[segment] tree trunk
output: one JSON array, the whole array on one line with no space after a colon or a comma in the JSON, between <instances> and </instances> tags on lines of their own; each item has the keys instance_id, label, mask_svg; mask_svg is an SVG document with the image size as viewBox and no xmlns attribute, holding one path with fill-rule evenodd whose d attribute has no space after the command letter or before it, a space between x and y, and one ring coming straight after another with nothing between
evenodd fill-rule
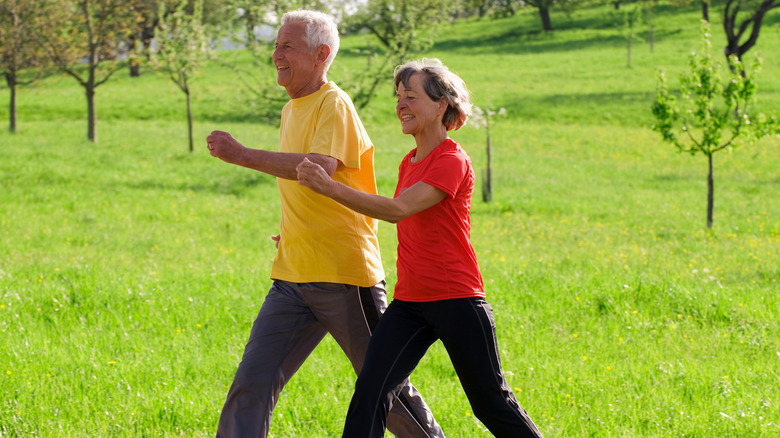
<instances>
[{"instance_id":1,"label":"tree trunk","mask_svg":"<svg viewBox=\"0 0 780 438\"><path fill-rule=\"evenodd\" d=\"M726 34L727 44L724 51L727 58L732 55L736 56L739 60L751 48L755 45L758 39L763 19L766 13L771 10L776 8L780 8L780 2L773 0L763 0L759 7L738 24L737 19L742 3L738 0L727 0L724 11L723 23L723 27ZM749 29L749 37L745 40L743 36Z\"/></svg>"},{"instance_id":2,"label":"tree trunk","mask_svg":"<svg viewBox=\"0 0 780 438\"><path fill-rule=\"evenodd\" d=\"M487 203L492 200L492 183L491 160L491 140L489 128L489 119L486 126L487 138L486 154L487 162L487 166L484 175L483 196L483 202Z\"/></svg>"},{"instance_id":3,"label":"tree trunk","mask_svg":"<svg viewBox=\"0 0 780 438\"><path fill-rule=\"evenodd\" d=\"M550 17L549 11L549 7L545 6L541 6L537 9L539 9L539 13L541 18L544 31L552 31L552 27Z\"/></svg>"},{"instance_id":4,"label":"tree trunk","mask_svg":"<svg viewBox=\"0 0 780 438\"><path fill-rule=\"evenodd\" d=\"M649 28L649 39L650 51L651 53L654 52L654 26L651 24Z\"/></svg>"},{"instance_id":5,"label":"tree trunk","mask_svg":"<svg viewBox=\"0 0 780 438\"><path fill-rule=\"evenodd\" d=\"M10 91L9 108L9 129L11 133L16 133L16 88L16 80L15 75L9 72L5 72L5 76L8 87Z\"/></svg>"},{"instance_id":6,"label":"tree trunk","mask_svg":"<svg viewBox=\"0 0 780 438\"><path fill-rule=\"evenodd\" d=\"M186 96L187 106L188 123L189 145L189 150L191 154L193 151L193 121L191 109L191 101L190 94L188 90L185 91Z\"/></svg>"},{"instance_id":7,"label":"tree trunk","mask_svg":"<svg viewBox=\"0 0 780 438\"><path fill-rule=\"evenodd\" d=\"M130 77L140 77L141 75L141 62L139 59L135 58L130 61L129 66L129 71Z\"/></svg>"},{"instance_id":8,"label":"tree trunk","mask_svg":"<svg viewBox=\"0 0 780 438\"><path fill-rule=\"evenodd\" d=\"M702 17L705 21L709 22L709 0L702 0Z\"/></svg>"},{"instance_id":9,"label":"tree trunk","mask_svg":"<svg viewBox=\"0 0 780 438\"><path fill-rule=\"evenodd\" d=\"M632 47L631 38L628 38L627 41L627 67L630 68L631 66L631 53Z\"/></svg>"},{"instance_id":10,"label":"tree trunk","mask_svg":"<svg viewBox=\"0 0 780 438\"><path fill-rule=\"evenodd\" d=\"M15 133L17 128L16 115L17 117L16 108L16 84L12 84L8 86L10 91L9 120L9 129L11 133Z\"/></svg>"},{"instance_id":11,"label":"tree trunk","mask_svg":"<svg viewBox=\"0 0 780 438\"><path fill-rule=\"evenodd\" d=\"M93 84L88 84L85 86L86 92L87 103L88 119L88 131L87 136L88 140L93 142L97 142L96 121L95 96L95 88Z\"/></svg>"},{"instance_id":12,"label":"tree trunk","mask_svg":"<svg viewBox=\"0 0 780 438\"><path fill-rule=\"evenodd\" d=\"M713 223L714 201L714 188L713 165L713 158L712 154L708 155L708 160L709 168L707 182L708 187L707 204L707 227L712 228Z\"/></svg>"},{"instance_id":13,"label":"tree trunk","mask_svg":"<svg viewBox=\"0 0 780 438\"><path fill-rule=\"evenodd\" d=\"M137 38L135 33L133 33L130 38L128 43L129 47L129 61L128 65L129 69L129 77L140 77L140 60L137 59L135 55L137 51L138 38Z\"/></svg>"}]
</instances>

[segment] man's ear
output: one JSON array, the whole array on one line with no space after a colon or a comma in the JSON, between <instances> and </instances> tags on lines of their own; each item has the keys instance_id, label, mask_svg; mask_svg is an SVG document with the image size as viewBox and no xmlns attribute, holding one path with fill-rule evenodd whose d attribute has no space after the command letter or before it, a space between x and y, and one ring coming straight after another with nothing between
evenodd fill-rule
<instances>
[{"instance_id":1,"label":"man's ear","mask_svg":"<svg viewBox=\"0 0 780 438\"><path fill-rule=\"evenodd\" d=\"M330 54L331 50L329 46L323 44L318 47L315 53L315 59L317 63L324 63L327 59Z\"/></svg>"}]
</instances>

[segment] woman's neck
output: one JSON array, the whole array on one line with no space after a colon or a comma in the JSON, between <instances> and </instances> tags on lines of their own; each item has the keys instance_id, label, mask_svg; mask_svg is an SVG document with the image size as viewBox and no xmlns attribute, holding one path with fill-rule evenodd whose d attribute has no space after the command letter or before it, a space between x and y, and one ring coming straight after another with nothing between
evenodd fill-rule
<instances>
[{"instance_id":1,"label":"woman's neck","mask_svg":"<svg viewBox=\"0 0 780 438\"><path fill-rule=\"evenodd\" d=\"M427 133L425 132L415 135L415 139L417 147L415 155L412 159L413 162L420 162L431 152L438 146L448 138L447 132L442 125L440 130Z\"/></svg>"}]
</instances>

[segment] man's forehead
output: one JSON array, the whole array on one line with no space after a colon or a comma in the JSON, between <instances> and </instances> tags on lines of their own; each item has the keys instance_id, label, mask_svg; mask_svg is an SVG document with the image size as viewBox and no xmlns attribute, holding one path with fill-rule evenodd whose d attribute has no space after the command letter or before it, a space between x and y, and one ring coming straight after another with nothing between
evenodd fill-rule
<instances>
[{"instance_id":1,"label":"man's forehead","mask_svg":"<svg viewBox=\"0 0 780 438\"><path fill-rule=\"evenodd\" d=\"M278 30L277 35L277 40L302 39L305 35L306 28L305 27L305 23L299 22L291 22L284 25Z\"/></svg>"}]
</instances>

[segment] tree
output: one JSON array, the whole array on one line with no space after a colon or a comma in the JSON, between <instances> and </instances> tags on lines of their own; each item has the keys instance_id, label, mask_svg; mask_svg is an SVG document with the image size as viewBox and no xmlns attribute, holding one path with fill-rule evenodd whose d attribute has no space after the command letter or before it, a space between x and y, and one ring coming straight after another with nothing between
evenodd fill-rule
<instances>
[{"instance_id":1,"label":"tree","mask_svg":"<svg viewBox=\"0 0 780 438\"><path fill-rule=\"evenodd\" d=\"M47 18L46 26L39 28L41 43L44 51L58 69L75 79L85 89L88 116L87 139L97 142L97 116L95 104L96 89L110 78L124 64L119 61L120 56L127 53L127 39L136 20L136 14L126 0L45 0L44 11Z\"/></svg>"},{"instance_id":2,"label":"tree","mask_svg":"<svg viewBox=\"0 0 780 438\"><path fill-rule=\"evenodd\" d=\"M483 171L483 177L482 196L483 202L487 203L492 200L492 168L491 164L492 156L492 144L490 132L490 121L496 116L502 116L506 114L505 108L501 107L497 113L489 109L484 109L474 105L469 123L477 129L484 127L486 130L486 167Z\"/></svg>"},{"instance_id":3,"label":"tree","mask_svg":"<svg viewBox=\"0 0 780 438\"><path fill-rule=\"evenodd\" d=\"M711 4L711 0L701 0L702 20L709 21L709 9ZM687 7L694 4L694 0L669 0L669 5L676 7Z\"/></svg>"},{"instance_id":4,"label":"tree","mask_svg":"<svg viewBox=\"0 0 780 438\"><path fill-rule=\"evenodd\" d=\"M164 5L166 11L173 8L176 3L176 0L129 0L129 6L135 11L137 18L135 23L128 37L129 67L129 72L131 77L136 77L140 76L141 72L142 59L147 59L150 52L153 40L155 36L155 30L159 22L158 13L160 9L160 5Z\"/></svg>"},{"instance_id":5,"label":"tree","mask_svg":"<svg viewBox=\"0 0 780 438\"><path fill-rule=\"evenodd\" d=\"M38 75L28 76L28 70L40 67L43 61L33 31L36 26L36 21L42 18L38 13L39 9L38 0L0 0L0 66L10 92L9 105L9 132L16 132L17 124L16 95L18 86L30 84Z\"/></svg>"},{"instance_id":6,"label":"tree","mask_svg":"<svg viewBox=\"0 0 780 438\"><path fill-rule=\"evenodd\" d=\"M518 2L522 5L528 4L538 9L539 15L542 23L542 27L545 32L553 31L552 23L550 17L550 12L553 6L562 9L567 14L569 14L577 7L580 0L521 0ZM615 9L618 9L617 4Z\"/></svg>"},{"instance_id":7,"label":"tree","mask_svg":"<svg viewBox=\"0 0 780 438\"><path fill-rule=\"evenodd\" d=\"M163 65L170 78L186 96L189 142L189 151L193 152L193 121L191 107L191 97L190 82L193 76L211 54L209 42L202 19L203 0L196 0L191 14L184 11L189 0L181 0L171 15L167 19L164 5L160 5L158 29L158 45L155 51L155 62Z\"/></svg>"},{"instance_id":8,"label":"tree","mask_svg":"<svg viewBox=\"0 0 780 438\"><path fill-rule=\"evenodd\" d=\"M631 68L632 41L640 39L637 35L637 28L641 18L641 10L640 6L634 6L632 7L627 7L622 9L622 20L619 26L619 29L626 41L627 55L627 67Z\"/></svg>"},{"instance_id":9,"label":"tree","mask_svg":"<svg viewBox=\"0 0 780 438\"><path fill-rule=\"evenodd\" d=\"M679 102L668 90L663 72L659 72L657 95L652 110L657 122L652 128L661 134L664 141L672 144L680 151L695 155L700 152L708 158L707 228L711 228L713 223L714 195L713 155L719 151L736 147L742 143L749 143L771 132L778 132L778 124L774 116L768 118L761 114L754 114L750 104L755 100L756 86L755 80L760 64L758 60L753 65L751 74L744 72L742 62L734 56L729 58L730 67L724 80L710 53L711 45L710 41L709 24L703 20L702 33L702 47L699 53L693 52L690 57L690 71L680 77L681 97Z\"/></svg>"},{"instance_id":10,"label":"tree","mask_svg":"<svg viewBox=\"0 0 780 438\"><path fill-rule=\"evenodd\" d=\"M654 51L655 25L655 11L658 4L659 0L644 0L645 19L648 25L648 39L651 53Z\"/></svg>"},{"instance_id":11,"label":"tree","mask_svg":"<svg viewBox=\"0 0 780 438\"><path fill-rule=\"evenodd\" d=\"M262 25L269 24L266 18L273 9L274 0L230 0L226 3L237 12L234 21L238 22L242 31L241 36L246 45L250 48L259 43L255 30Z\"/></svg>"},{"instance_id":12,"label":"tree","mask_svg":"<svg viewBox=\"0 0 780 438\"><path fill-rule=\"evenodd\" d=\"M727 39L727 43L724 53L727 58L735 56L740 60L746 52L755 45L758 39L763 19L766 13L772 9L780 7L780 0L727 0L724 10L723 26ZM743 39L747 34L747 40Z\"/></svg>"},{"instance_id":13,"label":"tree","mask_svg":"<svg viewBox=\"0 0 780 438\"><path fill-rule=\"evenodd\" d=\"M552 26L550 16L550 10L553 5L556 4L555 0L527 0L526 2L534 7L537 7L542 24L543 30L547 32L552 30Z\"/></svg>"},{"instance_id":14,"label":"tree","mask_svg":"<svg viewBox=\"0 0 780 438\"><path fill-rule=\"evenodd\" d=\"M444 0L370 0L364 9L350 17L344 24L348 32L356 32L365 29L380 42L385 56L380 56L369 50L367 60L367 68L351 81L355 84L350 91L357 109L364 108L369 102L379 84L389 79L395 66L424 51L431 47L438 24L447 17L448 2Z\"/></svg>"},{"instance_id":15,"label":"tree","mask_svg":"<svg viewBox=\"0 0 780 438\"><path fill-rule=\"evenodd\" d=\"M512 0L493 0L492 14L497 17L509 17L514 16L519 8L523 6L523 3Z\"/></svg>"},{"instance_id":16,"label":"tree","mask_svg":"<svg viewBox=\"0 0 780 438\"><path fill-rule=\"evenodd\" d=\"M478 16L480 19L486 16L497 2L497 0L461 0L453 2L453 14L458 17ZM502 7L506 5L498 5Z\"/></svg>"},{"instance_id":17,"label":"tree","mask_svg":"<svg viewBox=\"0 0 780 438\"><path fill-rule=\"evenodd\" d=\"M283 14L289 10L304 9L316 10L329 13L330 7L353 8L352 0L342 0L329 2L321 0L222 0L223 15L217 17L207 17L204 22L221 26L228 22L233 31L231 36L250 48L263 42L258 36L256 31L264 26L276 28ZM208 0L215 3L220 0Z\"/></svg>"}]
</instances>

